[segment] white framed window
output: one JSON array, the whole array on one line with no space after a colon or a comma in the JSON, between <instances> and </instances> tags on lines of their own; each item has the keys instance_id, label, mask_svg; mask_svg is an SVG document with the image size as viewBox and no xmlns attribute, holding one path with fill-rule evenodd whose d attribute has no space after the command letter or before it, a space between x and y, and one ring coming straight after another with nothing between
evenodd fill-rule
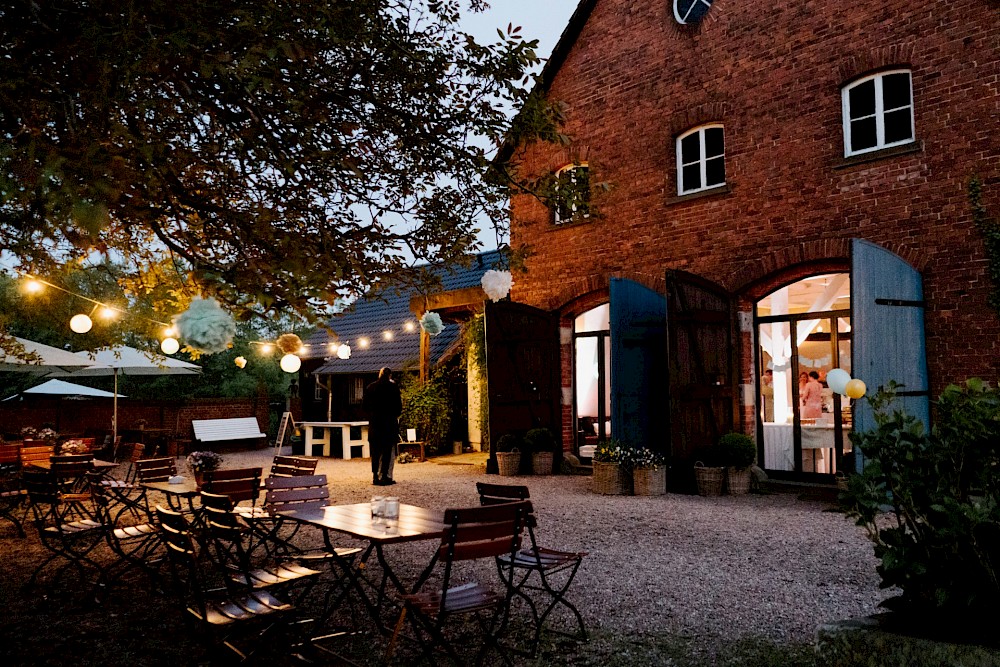
<instances>
[{"instance_id":1,"label":"white framed window","mask_svg":"<svg viewBox=\"0 0 1000 667\"><path fill-rule=\"evenodd\" d=\"M326 389L324 384L325 378L321 378L321 376L314 376L314 401L326 401Z\"/></svg>"},{"instance_id":2,"label":"white framed window","mask_svg":"<svg viewBox=\"0 0 1000 667\"><path fill-rule=\"evenodd\" d=\"M362 403L365 389L365 378L356 376L351 378L349 401L351 405L357 405Z\"/></svg>"},{"instance_id":3,"label":"white framed window","mask_svg":"<svg viewBox=\"0 0 1000 667\"><path fill-rule=\"evenodd\" d=\"M725 152L724 127L719 123L696 128L678 137L676 144L678 195L694 193L725 185Z\"/></svg>"},{"instance_id":4,"label":"white framed window","mask_svg":"<svg viewBox=\"0 0 1000 667\"><path fill-rule=\"evenodd\" d=\"M556 196L556 200L553 206L553 221L557 225L588 218L590 213L590 188L589 165L584 163L566 165L555 173L554 189Z\"/></svg>"},{"instance_id":5,"label":"white framed window","mask_svg":"<svg viewBox=\"0 0 1000 667\"><path fill-rule=\"evenodd\" d=\"M865 77L851 83L842 89L842 100L845 152L846 157L913 142L915 137L911 77L909 70L892 70Z\"/></svg>"},{"instance_id":6,"label":"white framed window","mask_svg":"<svg viewBox=\"0 0 1000 667\"><path fill-rule=\"evenodd\" d=\"M708 12L711 6L713 0L673 0L673 10L675 19L678 23L683 25L694 24L701 20Z\"/></svg>"}]
</instances>

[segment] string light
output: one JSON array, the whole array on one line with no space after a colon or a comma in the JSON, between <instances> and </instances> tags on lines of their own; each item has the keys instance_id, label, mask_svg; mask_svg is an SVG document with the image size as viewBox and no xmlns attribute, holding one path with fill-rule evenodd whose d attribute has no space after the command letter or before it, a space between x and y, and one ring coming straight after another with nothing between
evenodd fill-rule
<instances>
[{"instance_id":1,"label":"string light","mask_svg":"<svg viewBox=\"0 0 1000 667\"><path fill-rule=\"evenodd\" d=\"M70 321L70 328L73 332L81 334L89 332L93 326L93 322L87 314L81 313L72 317Z\"/></svg>"},{"instance_id":2,"label":"string light","mask_svg":"<svg viewBox=\"0 0 1000 667\"><path fill-rule=\"evenodd\" d=\"M389 341L393 340L394 336L392 332L392 331L387 330L382 332L382 336L384 340Z\"/></svg>"},{"instance_id":3,"label":"string light","mask_svg":"<svg viewBox=\"0 0 1000 667\"><path fill-rule=\"evenodd\" d=\"M415 329L415 325L412 321L408 320L403 324L404 331L409 332L413 332Z\"/></svg>"},{"instance_id":4,"label":"string light","mask_svg":"<svg viewBox=\"0 0 1000 667\"><path fill-rule=\"evenodd\" d=\"M179 351L180 347L179 342L176 338L168 337L162 340L160 348L165 354L170 355L174 354Z\"/></svg>"},{"instance_id":5,"label":"string light","mask_svg":"<svg viewBox=\"0 0 1000 667\"><path fill-rule=\"evenodd\" d=\"M271 343L266 343L261 345L261 353L265 355L269 355L274 351L274 347Z\"/></svg>"},{"instance_id":6,"label":"string light","mask_svg":"<svg viewBox=\"0 0 1000 667\"><path fill-rule=\"evenodd\" d=\"M299 357L293 354L286 354L281 359L279 363L280 367L284 372L291 373L297 372L301 366L301 361Z\"/></svg>"},{"instance_id":7,"label":"string light","mask_svg":"<svg viewBox=\"0 0 1000 667\"><path fill-rule=\"evenodd\" d=\"M370 340L366 337L360 337L357 342L358 346L362 348L363 349L368 347L370 343Z\"/></svg>"},{"instance_id":8,"label":"string light","mask_svg":"<svg viewBox=\"0 0 1000 667\"><path fill-rule=\"evenodd\" d=\"M102 306L99 314L103 319L107 320L111 320L117 317L119 313L118 309L108 306Z\"/></svg>"},{"instance_id":9,"label":"string light","mask_svg":"<svg viewBox=\"0 0 1000 667\"><path fill-rule=\"evenodd\" d=\"M24 285L24 289L27 293L31 294L35 294L40 292L44 290L44 283L36 279L29 279Z\"/></svg>"}]
</instances>

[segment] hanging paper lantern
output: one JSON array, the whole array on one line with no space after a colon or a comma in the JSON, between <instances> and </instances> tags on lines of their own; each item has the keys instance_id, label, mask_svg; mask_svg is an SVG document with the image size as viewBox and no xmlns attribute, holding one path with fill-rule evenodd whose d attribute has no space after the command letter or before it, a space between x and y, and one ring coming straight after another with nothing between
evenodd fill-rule
<instances>
[{"instance_id":1,"label":"hanging paper lantern","mask_svg":"<svg viewBox=\"0 0 1000 667\"><path fill-rule=\"evenodd\" d=\"M436 336L443 330L444 325L440 315L433 311L429 311L422 316L420 320L420 324L423 330L430 336Z\"/></svg>"},{"instance_id":2,"label":"hanging paper lantern","mask_svg":"<svg viewBox=\"0 0 1000 667\"><path fill-rule=\"evenodd\" d=\"M174 323L182 338L190 348L202 353L209 354L225 351L230 346L236 331L236 326L231 316L223 310L215 299L194 298L187 311L174 318Z\"/></svg>"},{"instance_id":3,"label":"hanging paper lantern","mask_svg":"<svg viewBox=\"0 0 1000 667\"><path fill-rule=\"evenodd\" d=\"M234 359L235 365L241 369L245 368L247 364L247 360L244 356L239 356Z\"/></svg>"},{"instance_id":4,"label":"hanging paper lantern","mask_svg":"<svg viewBox=\"0 0 1000 667\"><path fill-rule=\"evenodd\" d=\"M293 354L285 354L281 359L279 363L281 370L287 373L294 373L298 371L301 365L301 361L299 357Z\"/></svg>"},{"instance_id":5,"label":"hanging paper lantern","mask_svg":"<svg viewBox=\"0 0 1000 667\"><path fill-rule=\"evenodd\" d=\"M350 358L351 354L351 347L346 344L341 344L337 350L337 356L339 359L346 360Z\"/></svg>"},{"instance_id":6,"label":"hanging paper lantern","mask_svg":"<svg viewBox=\"0 0 1000 667\"><path fill-rule=\"evenodd\" d=\"M849 373L842 369L836 368L829 371L826 376L826 381L830 389L835 393L845 395L847 383L851 380Z\"/></svg>"},{"instance_id":7,"label":"hanging paper lantern","mask_svg":"<svg viewBox=\"0 0 1000 667\"><path fill-rule=\"evenodd\" d=\"M847 384L845 394L852 399L859 399L865 396L867 389L866 385L861 379L852 379Z\"/></svg>"},{"instance_id":8,"label":"hanging paper lantern","mask_svg":"<svg viewBox=\"0 0 1000 667\"><path fill-rule=\"evenodd\" d=\"M161 343L161 350L164 354L171 355L176 353L180 348L178 340L171 337L166 337Z\"/></svg>"},{"instance_id":9,"label":"hanging paper lantern","mask_svg":"<svg viewBox=\"0 0 1000 667\"><path fill-rule=\"evenodd\" d=\"M298 335L291 333L287 333L282 335L277 339L276 343L279 350L286 354L295 354L299 352L302 347L302 341Z\"/></svg>"},{"instance_id":10,"label":"hanging paper lantern","mask_svg":"<svg viewBox=\"0 0 1000 667\"><path fill-rule=\"evenodd\" d=\"M93 323L90 317L86 314L81 313L72 317L70 321L70 327L73 332L82 334L91 330Z\"/></svg>"},{"instance_id":11,"label":"hanging paper lantern","mask_svg":"<svg viewBox=\"0 0 1000 667\"><path fill-rule=\"evenodd\" d=\"M509 293L513 282L511 273L508 271L487 270L484 274L481 280L482 288L490 299L495 302L505 298Z\"/></svg>"}]
</instances>

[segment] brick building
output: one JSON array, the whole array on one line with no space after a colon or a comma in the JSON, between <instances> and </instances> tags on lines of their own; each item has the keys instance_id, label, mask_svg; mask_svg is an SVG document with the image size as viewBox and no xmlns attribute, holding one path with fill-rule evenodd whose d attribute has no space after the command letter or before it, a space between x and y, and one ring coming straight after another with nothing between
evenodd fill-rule
<instances>
[{"instance_id":1,"label":"brick building","mask_svg":"<svg viewBox=\"0 0 1000 667\"><path fill-rule=\"evenodd\" d=\"M532 247L526 274L517 276L512 299L559 316L562 430L566 449L608 436L644 442L689 465L719 433L734 428L756 435L761 465L778 476L822 479L854 465L846 432L871 423L863 403L854 406L826 388L808 405L815 388L792 379L841 367L873 388L893 379L905 384L905 404L920 415L927 412L927 396L968 377L1000 378L1000 346L983 241L973 222L968 183L976 175L983 184L983 204L995 216L1000 207L1000 4L993 0L893 0L868 4L807 0L765 4L714 0L582 0L542 74L545 93L566 106L568 147L536 144L518 149L515 157L526 177L554 176L557 187L582 188L586 195L555 212L531 195L513 197L511 245Z\"/></svg>"}]
</instances>

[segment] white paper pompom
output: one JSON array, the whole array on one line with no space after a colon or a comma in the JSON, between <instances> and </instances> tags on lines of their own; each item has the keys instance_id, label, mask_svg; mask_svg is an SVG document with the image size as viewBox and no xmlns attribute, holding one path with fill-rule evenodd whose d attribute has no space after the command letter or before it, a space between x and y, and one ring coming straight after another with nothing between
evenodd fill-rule
<instances>
[{"instance_id":1,"label":"white paper pompom","mask_svg":"<svg viewBox=\"0 0 1000 667\"><path fill-rule=\"evenodd\" d=\"M433 311L429 311L422 316L420 320L420 324L423 330L430 336L436 336L443 330L444 326L440 315Z\"/></svg>"},{"instance_id":2,"label":"white paper pompom","mask_svg":"<svg viewBox=\"0 0 1000 667\"><path fill-rule=\"evenodd\" d=\"M513 282L511 273L508 271L487 270L484 274L481 281L483 289L491 300L495 302L505 298L509 293Z\"/></svg>"},{"instance_id":3,"label":"white paper pompom","mask_svg":"<svg viewBox=\"0 0 1000 667\"><path fill-rule=\"evenodd\" d=\"M186 312L174 317L173 321L181 337L188 346L202 353L209 354L225 351L231 343L236 331L235 323L229 314L223 310L215 298L204 299L195 297Z\"/></svg>"}]
</instances>

